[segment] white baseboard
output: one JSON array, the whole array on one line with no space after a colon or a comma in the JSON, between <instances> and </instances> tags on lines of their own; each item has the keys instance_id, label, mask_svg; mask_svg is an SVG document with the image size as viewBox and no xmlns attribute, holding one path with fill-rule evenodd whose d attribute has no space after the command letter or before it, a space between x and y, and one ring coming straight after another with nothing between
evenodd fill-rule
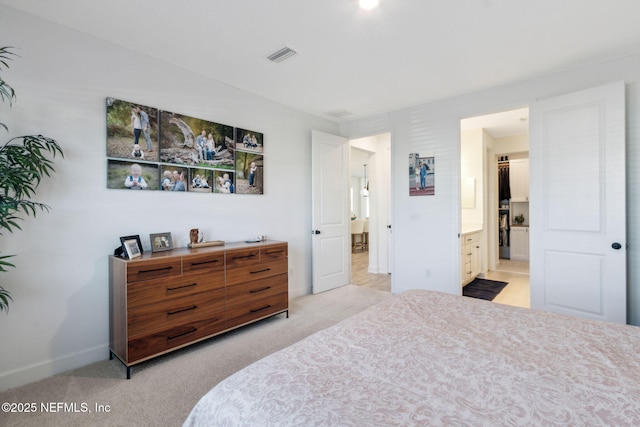
<instances>
[{"instance_id":1,"label":"white baseboard","mask_svg":"<svg viewBox=\"0 0 640 427\"><path fill-rule=\"evenodd\" d=\"M58 358L34 364L6 372L0 374L0 392L13 388L18 387L47 378L60 373L74 369L93 363L107 359L109 355L109 348L108 344L104 344L65 356Z\"/></svg>"},{"instance_id":2,"label":"white baseboard","mask_svg":"<svg viewBox=\"0 0 640 427\"><path fill-rule=\"evenodd\" d=\"M379 269L377 265L371 265L371 263L368 267L368 273L377 274L379 273Z\"/></svg>"}]
</instances>

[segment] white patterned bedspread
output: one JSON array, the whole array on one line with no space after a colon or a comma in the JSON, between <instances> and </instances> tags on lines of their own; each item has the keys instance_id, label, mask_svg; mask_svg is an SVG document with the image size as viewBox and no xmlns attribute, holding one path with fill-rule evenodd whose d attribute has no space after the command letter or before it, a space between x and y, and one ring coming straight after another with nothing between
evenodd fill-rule
<instances>
[{"instance_id":1,"label":"white patterned bedspread","mask_svg":"<svg viewBox=\"0 0 640 427\"><path fill-rule=\"evenodd\" d=\"M587 320L497 304L475 299L427 291L407 291L259 361L225 379L203 397L185 421L185 426L291 426L530 425L534 426L571 425L640 425L640 328Z\"/></svg>"}]
</instances>

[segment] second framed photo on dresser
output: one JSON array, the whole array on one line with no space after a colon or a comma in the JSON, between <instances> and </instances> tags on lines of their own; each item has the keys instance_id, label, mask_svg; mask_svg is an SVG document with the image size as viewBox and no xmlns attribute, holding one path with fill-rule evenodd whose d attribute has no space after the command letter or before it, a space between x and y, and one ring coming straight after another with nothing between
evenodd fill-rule
<instances>
[{"instance_id":1,"label":"second framed photo on dresser","mask_svg":"<svg viewBox=\"0 0 640 427\"><path fill-rule=\"evenodd\" d=\"M166 232L164 233L158 233L150 234L150 239L151 243L152 251L153 252L165 251L173 249L173 245L171 233Z\"/></svg>"}]
</instances>

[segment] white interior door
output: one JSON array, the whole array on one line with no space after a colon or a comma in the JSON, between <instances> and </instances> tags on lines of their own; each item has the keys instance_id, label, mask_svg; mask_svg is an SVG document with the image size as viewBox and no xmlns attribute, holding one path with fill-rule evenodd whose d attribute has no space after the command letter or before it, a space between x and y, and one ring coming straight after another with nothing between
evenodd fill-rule
<instances>
[{"instance_id":1,"label":"white interior door","mask_svg":"<svg viewBox=\"0 0 640 427\"><path fill-rule=\"evenodd\" d=\"M350 177L349 160L349 144L346 138L317 131L312 131L312 281L312 293L318 293L348 284L350 279L350 252L349 181Z\"/></svg>"},{"instance_id":2,"label":"white interior door","mask_svg":"<svg viewBox=\"0 0 640 427\"><path fill-rule=\"evenodd\" d=\"M531 163L530 187L531 215L530 227L531 307L594 319L626 323L625 128L625 94L624 82L618 82L534 103L531 107L530 159Z\"/></svg>"}]
</instances>

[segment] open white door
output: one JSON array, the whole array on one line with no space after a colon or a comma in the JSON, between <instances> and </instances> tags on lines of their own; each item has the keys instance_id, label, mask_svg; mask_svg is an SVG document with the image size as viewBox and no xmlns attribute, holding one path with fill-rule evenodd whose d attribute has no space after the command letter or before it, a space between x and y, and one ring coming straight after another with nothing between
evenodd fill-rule
<instances>
[{"instance_id":1,"label":"open white door","mask_svg":"<svg viewBox=\"0 0 640 427\"><path fill-rule=\"evenodd\" d=\"M531 307L582 317L626 323L625 126L625 82L618 82L538 102L531 105L530 158L531 169L530 182L530 255Z\"/></svg>"},{"instance_id":2,"label":"open white door","mask_svg":"<svg viewBox=\"0 0 640 427\"><path fill-rule=\"evenodd\" d=\"M317 131L312 131L312 252L312 293L318 293L348 284L350 280L350 258L349 177L349 144L346 138Z\"/></svg>"}]
</instances>

